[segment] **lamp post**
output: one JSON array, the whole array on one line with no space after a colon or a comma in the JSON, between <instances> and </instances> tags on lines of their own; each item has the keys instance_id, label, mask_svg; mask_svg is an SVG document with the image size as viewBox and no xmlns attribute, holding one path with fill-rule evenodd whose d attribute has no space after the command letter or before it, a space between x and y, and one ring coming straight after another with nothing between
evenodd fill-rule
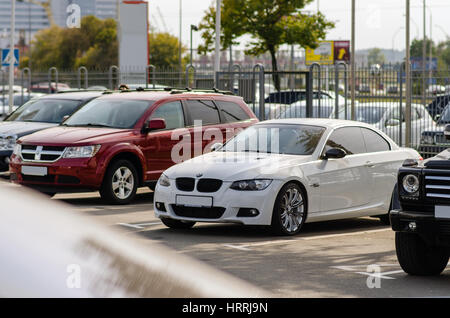
<instances>
[{"instance_id":1,"label":"lamp post","mask_svg":"<svg viewBox=\"0 0 450 318\"><path fill-rule=\"evenodd\" d=\"M351 63L351 120L355 120L356 111L355 104L355 90L356 80L355 75L356 77L355 62L355 25L356 23L355 18L356 14L355 9L355 0L352 0L351 19L352 23L351 30L351 57L350 55Z\"/></svg>"},{"instance_id":2,"label":"lamp post","mask_svg":"<svg viewBox=\"0 0 450 318\"><path fill-rule=\"evenodd\" d=\"M193 65L193 35L193 31L198 31L198 27L196 25L192 25L191 23L190 30L190 65Z\"/></svg>"},{"instance_id":3,"label":"lamp post","mask_svg":"<svg viewBox=\"0 0 450 318\"><path fill-rule=\"evenodd\" d=\"M217 74L220 70L220 45L221 25L221 0L216 0L216 14L215 45L215 52L214 67L215 79L217 79ZM218 83L216 81L215 86L218 87Z\"/></svg>"},{"instance_id":4,"label":"lamp post","mask_svg":"<svg viewBox=\"0 0 450 318\"><path fill-rule=\"evenodd\" d=\"M15 61L14 52L15 43L14 39L15 35L15 7L16 3L15 0L11 0L11 25L10 32L11 30L10 39L9 64L9 113L13 112L14 94L13 86L14 84L14 72L15 64L14 66Z\"/></svg>"},{"instance_id":5,"label":"lamp post","mask_svg":"<svg viewBox=\"0 0 450 318\"><path fill-rule=\"evenodd\" d=\"M411 136L411 89L411 75L410 52L410 0L406 0L406 59L405 63L406 83L406 91L405 124L406 124L405 131L405 146L408 147L410 146Z\"/></svg>"}]
</instances>

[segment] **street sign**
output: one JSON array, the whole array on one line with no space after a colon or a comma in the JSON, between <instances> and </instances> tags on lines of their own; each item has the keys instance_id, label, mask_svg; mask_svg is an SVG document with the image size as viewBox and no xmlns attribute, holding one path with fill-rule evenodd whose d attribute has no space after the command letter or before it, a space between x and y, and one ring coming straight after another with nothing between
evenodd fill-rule
<instances>
[{"instance_id":1,"label":"street sign","mask_svg":"<svg viewBox=\"0 0 450 318\"><path fill-rule=\"evenodd\" d=\"M327 65L334 64L334 41L321 41L316 49L307 48L306 51L306 62L305 60L306 65L310 65L314 63L318 63L322 65Z\"/></svg>"},{"instance_id":2,"label":"street sign","mask_svg":"<svg viewBox=\"0 0 450 318\"><path fill-rule=\"evenodd\" d=\"M334 56L335 62L342 62L349 63L350 61L350 41L334 41Z\"/></svg>"},{"instance_id":3,"label":"street sign","mask_svg":"<svg viewBox=\"0 0 450 318\"><path fill-rule=\"evenodd\" d=\"M14 64L14 66L19 66L19 49L14 49L14 53L13 55L9 52L12 50L8 49L2 49L2 66L10 66L10 64ZM10 60L13 59L12 61Z\"/></svg>"}]
</instances>

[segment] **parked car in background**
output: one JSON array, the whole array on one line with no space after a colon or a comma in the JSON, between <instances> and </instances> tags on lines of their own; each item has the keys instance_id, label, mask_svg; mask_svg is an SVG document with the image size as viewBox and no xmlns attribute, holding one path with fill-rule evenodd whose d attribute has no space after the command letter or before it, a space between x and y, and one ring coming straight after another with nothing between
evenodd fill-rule
<instances>
[{"instance_id":1,"label":"parked car in background","mask_svg":"<svg viewBox=\"0 0 450 318\"><path fill-rule=\"evenodd\" d=\"M435 95L442 94L446 93L446 89L445 86L434 84L435 85L430 85L426 88L425 93L428 95Z\"/></svg>"},{"instance_id":2,"label":"parked car in background","mask_svg":"<svg viewBox=\"0 0 450 318\"><path fill-rule=\"evenodd\" d=\"M46 94L38 93L24 93L23 95L20 93L18 93L13 95L13 111L27 102L32 99L38 98L43 96ZM4 98L0 96L0 117L7 115L9 111L9 97L7 94Z\"/></svg>"},{"instance_id":3,"label":"parked car in background","mask_svg":"<svg viewBox=\"0 0 450 318\"><path fill-rule=\"evenodd\" d=\"M306 90L293 90L291 91L283 91L270 93L268 97L265 100L265 118L270 119L281 118L281 114L286 113L287 115L291 113L295 113L294 111L290 111L291 106L298 106L301 108L304 104L306 107L306 101L307 97ZM318 101L320 97L321 102L320 104L324 106L335 106L335 93L327 91L313 91L313 96L312 96L314 105L318 104L317 99ZM259 115L259 105L256 106L254 111L256 115ZM341 101L344 101L345 97L341 97Z\"/></svg>"},{"instance_id":4,"label":"parked car in background","mask_svg":"<svg viewBox=\"0 0 450 318\"><path fill-rule=\"evenodd\" d=\"M149 91L108 93L88 103L58 127L47 129L19 139L11 159L10 169L13 182L31 187L49 194L61 192L94 191L99 190L101 195L106 201L116 204L126 204L134 198L138 187L148 186L152 189L162 172L177 162L202 154L207 145L215 140L222 143L239 131L259 121L240 97L210 91L192 92L182 90L162 91Z\"/></svg>"},{"instance_id":5,"label":"parked car in background","mask_svg":"<svg viewBox=\"0 0 450 318\"><path fill-rule=\"evenodd\" d=\"M423 131L421 137L419 151L424 158L428 158L432 157L436 154L440 153L450 147L450 143L444 134L445 126L450 123L450 105L448 105L442 113L442 114L438 116L438 121L436 126L432 129Z\"/></svg>"},{"instance_id":6,"label":"parked car in background","mask_svg":"<svg viewBox=\"0 0 450 318\"><path fill-rule=\"evenodd\" d=\"M397 143L400 143L400 136L401 138L401 144L405 146L406 135L405 114L404 116L405 107L402 108L402 112L400 112L400 108L398 103L386 103L382 104L362 103L356 106L356 111L355 120L370 124L384 132ZM411 104L411 147L419 148L422 132L435 128L436 124L425 108L421 105L415 104ZM345 115L342 108L339 114L339 119L344 119ZM350 117L350 112L346 115Z\"/></svg>"},{"instance_id":7,"label":"parked car in background","mask_svg":"<svg viewBox=\"0 0 450 318\"><path fill-rule=\"evenodd\" d=\"M399 87L397 86L388 86L386 91L388 95L389 94L398 94L399 92Z\"/></svg>"},{"instance_id":8,"label":"parked car in background","mask_svg":"<svg viewBox=\"0 0 450 318\"><path fill-rule=\"evenodd\" d=\"M58 92L64 91L71 90L70 86L68 84L62 83L57 83L53 82L51 83L47 82L43 82L41 83L33 84L30 89L33 92L48 94L50 93L52 94Z\"/></svg>"},{"instance_id":9,"label":"parked car in background","mask_svg":"<svg viewBox=\"0 0 450 318\"><path fill-rule=\"evenodd\" d=\"M287 119L261 122L243 131L218 150L171 167L162 174L157 185L154 197L155 214L166 226L174 228L190 228L197 222L211 222L271 226L277 234L294 235L300 231L304 223L367 216L376 216L389 223L388 216L396 182L396 172L405 159L421 159L415 150L399 147L387 135L367 124L358 122L324 119ZM256 136L268 136L263 139Z\"/></svg>"},{"instance_id":10,"label":"parked car in background","mask_svg":"<svg viewBox=\"0 0 450 318\"><path fill-rule=\"evenodd\" d=\"M430 114L433 118L433 119L437 121L444 110L450 103L450 95L446 94L444 95L436 96L434 100L427 106L427 109Z\"/></svg>"},{"instance_id":11,"label":"parked car in background","mask_svg":"<svg viewBox=\"0 0 450 318\"><path fill-rule=\"evenodd\" d=\"M4 121L0 122L0 171L4 172L8 170L11 156L16 142L18 138L31 134L37 131L56 126L60 124L66 117L72 114L82 106L93 99L101 95L102 91L94 92L92 91L86 92L76 92L47 95L31 100L20 107L14 112L6 117Z\"/></svg>"},{"instance_id":12,"label":"parked car in background","mask_svg":"<svg viewBox=\"0 0 450 318\"><path fill-rule=\"evenodd\" d=\"M358 88L358 92L361 93L370 93L371 91L370 85L362 84L360 84Z\"/></svg>"}]
</instances>

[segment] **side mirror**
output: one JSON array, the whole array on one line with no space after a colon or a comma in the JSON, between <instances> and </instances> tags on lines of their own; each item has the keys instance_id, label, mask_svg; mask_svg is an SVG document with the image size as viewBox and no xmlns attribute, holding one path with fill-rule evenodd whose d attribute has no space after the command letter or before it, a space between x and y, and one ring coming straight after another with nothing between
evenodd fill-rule
<instances>
[{"instance_id":1,"label":"side mirror","mask_svg":"<svg viewBox=\"0 0 450 318\"><path fill-rule=\"evenodd\" d=\"M338 159L343 158L347 155L345 151L341 149L337 148L333 148L331 149L330 149L325 153L324 158L325 160L332 159Z\"/></svg>"},{"instance_id":2,"label":"side mirror","mask_svg":"<svg viewBox=\"0 0 450 318\"><path fill-rule=\"evenodd\" d=\"M71 115L66 115L62 118L61 123L62 123L66 121L70 116Z\"/></svg>"},{"instance_id":3,"label":"side mirror","mask_svg":"<svg viewBox=\"0 0 450 318\"><path fill-rule=\"evenodd\" d=\"M444 135L446 139L446 140L450 140L450 125L446 125L444 131Z\"/></svg>"},{"instance_id":4,"label":"side mirror","mask_svg":"<svg viewBox=\"0 0 450 318\"><path fill-rule=\"evenodd\" d=\"M147 133L156 130L166 129L166 124L164 119L160 118L154 118L156 119L152 119L145 123L143 128L142 131L143 133Z\"/></svg>"},{"instance_id":5,"label":"side mirror","mask_svg":"<svg viewBox=\"0 0 450 318\"><path fill-rule=\"evenodd\" d=\"M218 150L223 147L223 144L221 143L216 143L212 145L210 149L212 153L213 152L214 152Z\"/></svg>"},{"instance_id":6,"label":"side mirror","mask_svg":"<svg viewBox=\"0 0 450 318\"><path fill-rule=\"evenodd\" d=\"M386 121L385 126L388 127L392 127L399 126L400 124L400 120L396 119L390 119Z\"/></svg>"}]
</instances>

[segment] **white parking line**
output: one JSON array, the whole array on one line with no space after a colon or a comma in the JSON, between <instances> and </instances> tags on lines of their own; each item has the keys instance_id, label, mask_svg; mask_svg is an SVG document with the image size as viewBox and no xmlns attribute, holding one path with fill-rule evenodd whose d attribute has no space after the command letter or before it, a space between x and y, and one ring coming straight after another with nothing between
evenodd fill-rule
<instances>
[{"instance_id":1,"label":"white parking line","mask_svg":"<svg viewBox=\"0 0 450 318\"><path fill-rule=\"evenodd\" d=\"M159 222L150 222L148 223L131 224L125 223L117 223L117 225L118 225L135 229L143 229L148 226L155 225L159 225L163 223Z\"/></svg>"},{"instance_id":2,"label":"white parking line","mask_svg":"<svg viewBox=\"0 0 450 318\"><path fill-rule=\"evenodd\" d=\"M238 244L223 244L223 246L230 248L247 251L251 250L251 248L264 246L282 244L286 244L293 243L301 241L308 241L322 239L341 237L359 235L376 233L388 231L392 231L388 227L387 229L371 230L362 231L356 232L345 233L324 235L317 236L301 237L295 239L285 240L277 240L261 242Z\"/></svg>"}]
</instances>

